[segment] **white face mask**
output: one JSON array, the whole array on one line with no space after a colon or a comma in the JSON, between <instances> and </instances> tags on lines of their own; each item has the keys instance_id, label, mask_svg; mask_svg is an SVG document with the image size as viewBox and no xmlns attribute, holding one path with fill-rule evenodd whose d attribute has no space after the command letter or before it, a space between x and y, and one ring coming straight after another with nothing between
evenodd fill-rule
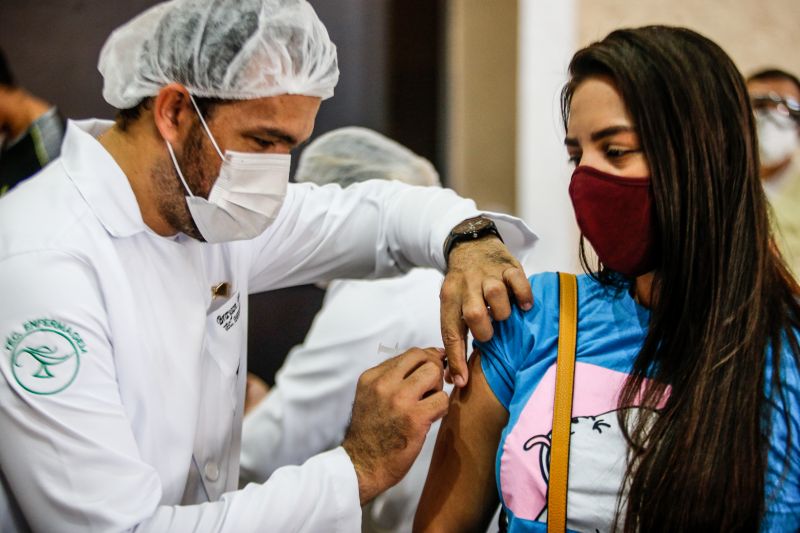
<instances>
[{"instance_id":1,"label":"white face mask","mask_svg":"<svg viewBox=\"0 0 800 533\"><path fill-rule=\"evenodd\" d=\"M188 194L186 201L193 219L204 239L210 243L216 243L251 239L263 233L276 218L285 198L289 180L291 156L287 154L273 154L245 153L226 150L223 155L193 98L190 97L202 124L214 147L222 160L220 172L209 194L208 200L193 194L187 185L170 143L166 143L175 168Z\"/></svg>"},{"instance_id":2,"label":"white face mask","mask_svg":"<svg viewBox=\"0 0 800 533\"><path fill-rule=\"evenodd\" d=\"M765 110L756 112L757 136L758 134L760 161L764 167L773 167L779 165L789 159L800 146L800 134L798 125L792 118L774 110Z\"/></svg>"}]
</instances>

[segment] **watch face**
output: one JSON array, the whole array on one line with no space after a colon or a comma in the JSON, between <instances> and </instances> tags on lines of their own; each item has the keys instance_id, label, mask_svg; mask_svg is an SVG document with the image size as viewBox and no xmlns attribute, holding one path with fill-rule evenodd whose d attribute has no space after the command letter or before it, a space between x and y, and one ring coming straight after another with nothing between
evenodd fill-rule
<instances>
[{"instance_id":1,"label":"watch face","mask_svg":"<svg viewBox=\"0 0 800 533\"><path fill-rule=\"evenodd\" d=\"M445 242L444 247L445 256L447 257L454 246L458 243L467 240L478 239L484 234L489 233L493 234L502 240L492 220L481 216L463 221L453 229Z\"/></svg>"},{"instance_id":2,"label":"watch face","mask_svg":"<svg viewBox=\"0 0 800 533\"><path fill-rule=\"evenodd\" d=\"M456 231L453 232L458 234L466 235L480 231L485 228L492 225L492 221L487 218L474 218L461 223L464 225L460 227L456 227Z\"/></svg>"},{"instance_id":3,"label":"watch face","mask_svg":"<svg viewBox=\"0 0 800 533\"><path fill-rule=\"evenodd\" d=\"M479 231L491 224L490 220L482 218L468 221L464 229L464 233L474 233Z\"/></svg>"}]
</instances>

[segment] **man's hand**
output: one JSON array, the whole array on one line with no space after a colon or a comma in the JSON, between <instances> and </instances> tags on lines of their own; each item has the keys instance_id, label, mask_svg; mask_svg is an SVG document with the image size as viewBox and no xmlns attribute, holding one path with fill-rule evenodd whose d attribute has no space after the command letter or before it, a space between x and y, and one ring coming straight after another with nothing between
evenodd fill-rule
<instances>
[{"instance_id":1,"label":"man's hand","mask_svg":"<svg viewBox=\"0 0 800 533\"><path fill-rule=\"evenodd\" d=\"M414 348L364 372L359 379L356 392L350 425L342 445L354 464L358 479L360 499L362 506L401 480L408 471L419 453L431 424L446 414L448 405L448 396L443 391L443 351L434 348L422 349Z\"/></svg>"},{"instance_id":2,"label":"man's hand","mask_svg":"<svg viewBox=\"0 0 800 533\"><path fill-rule=\"evenodd\" d=\"M533 306L533 298L529 282L520 264L510 253L501 240L494 236L490 235L477 240L459 243L451 252L448 260L449 268L440 292L442 336L448 363L448 381L461 388L467 383L468 373L466 362L466 338L467 326L478 341L488 341L493 335L491 319L504 320L510 316L513 300L525 311Z\"/></svg>"},{"instance_id":3,"label":"man's hand","mask_svg":"<svg viewBox=\"0 0 800 533\"><path fill-rule=\"evenodd\" d=\"M269 387L267 383L255 374L248 372L246 380L246 388L245 397L244 414L246 415L260 403L264 400L269 392Z\"/></svg>"}]
</instances>

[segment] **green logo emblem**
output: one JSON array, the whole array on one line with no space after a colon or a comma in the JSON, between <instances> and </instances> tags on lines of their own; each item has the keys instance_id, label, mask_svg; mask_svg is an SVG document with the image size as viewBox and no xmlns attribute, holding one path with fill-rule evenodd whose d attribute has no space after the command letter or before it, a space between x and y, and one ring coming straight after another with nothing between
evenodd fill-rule
<instances>
[{"instance_id":1,"label":"green logo emblem","mask_svg":"<svg viewBox=\"0 0 800 533\"><path fill-rule=\"evenodd\" d=\"M24 332L14 332L7 338L5 347L10 353L10 365L13 376L20 386L31 393L43 395L54 394L64 390L74 381L80 366L80 356L87 351L84 341L76 331L60 322L52 319L39 319L29 321L24 324Z\"/></svg>"}]
</instances>

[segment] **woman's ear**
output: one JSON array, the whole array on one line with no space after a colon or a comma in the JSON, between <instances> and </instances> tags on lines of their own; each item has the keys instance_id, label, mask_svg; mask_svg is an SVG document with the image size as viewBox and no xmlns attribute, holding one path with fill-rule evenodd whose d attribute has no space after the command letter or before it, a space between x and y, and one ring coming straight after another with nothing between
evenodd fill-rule
<instances>
[{"instance_id":1,"label":"woman's ear","mask_svg":"<svg viewBox=\"0 0 800 533\"><path fill-rule=\"evenodd\" d=\"M153 110L154 123L162 138L171 144L178 143L185 138L194 122L195 111L191 102L188 90L182 84L172 83L161 89L154 99Z\"/></svg>"}]
</instances>

